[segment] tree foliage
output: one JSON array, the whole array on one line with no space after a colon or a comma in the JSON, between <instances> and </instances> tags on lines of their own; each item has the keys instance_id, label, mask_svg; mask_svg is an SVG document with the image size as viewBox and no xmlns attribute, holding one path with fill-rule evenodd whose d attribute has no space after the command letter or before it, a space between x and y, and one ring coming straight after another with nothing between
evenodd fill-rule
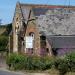
<instances>
[{"instance_id":1,"label":"tree foliage","mask_svg":"<svg viewBox=\"0 0 75 75\"><path fill-rule=\"evenodd\" d=\"M8 36L10 33L12 29L12 23L6 25L6 31L2 34Z\"/></svg>"},{"instance_id":2,"label":"tree foliage","mask_svg":"<svg viewBox=\"0 0 75 75\"><path fill-rule=\"evenodd\" d=\"M7 49L9 39L8 38L10 33L12 29L12 24L11 23L6 25L1 25L0 28L5 28L6 29L5 32L3 32L0 36L0 51L6 51Z\"/></svg>"},{"instance_id":3,"label":"tree foliage","mask_svg":"<svg viewBox=\"0 0 75 75\"><path fill-rule=\"evenodd\" d=\"M0 36L0 51L3 51L7 50L8 41L8 37L6 36Z\"/></svg>"}]
</instances>

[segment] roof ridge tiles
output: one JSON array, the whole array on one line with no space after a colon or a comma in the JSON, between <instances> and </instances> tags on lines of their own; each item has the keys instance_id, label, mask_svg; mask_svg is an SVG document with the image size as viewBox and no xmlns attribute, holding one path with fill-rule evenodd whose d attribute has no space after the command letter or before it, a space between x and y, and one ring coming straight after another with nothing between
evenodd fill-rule
<instances>
[{"instance_id":1,"label":"roof ridge tiles","mask_svg":"<svg viewBox=\"0 0 75 75\"><path fill-rule=\"evenodd\" d=\"M37 8L37 7L44 8L68 8L66 7L73 8L74 7L75 9L75 6L70 6L58 5L53 5L41 4L28 4L20 3L21 6L31 6Z\"/></svg>"}]
</instances>

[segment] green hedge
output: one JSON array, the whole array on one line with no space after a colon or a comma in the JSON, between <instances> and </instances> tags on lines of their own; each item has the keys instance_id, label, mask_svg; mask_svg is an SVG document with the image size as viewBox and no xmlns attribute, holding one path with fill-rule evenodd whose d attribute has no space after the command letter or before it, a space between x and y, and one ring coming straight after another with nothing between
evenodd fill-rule
<instances>
[{"instance_id":1,"label":"green hedge","mask_svg":"<svg viewBox=\"0 0 75 75\"><path fill-rule=\"evenodd\" d=\"M52 60L51 62L52 59L48 57L43 57L45 58L34 56L30 56L24 55L13 53L14 54L9 54L11 55L7 57L7 63L9 67L15 69L19 69L32 70L43 70L50 69L52 65Z\"/></svg>"},{"instance_id":2,"label":"green hedge","mask_svg":"<svg viewBox=\"0 0 75 75\"><path fill-rule=\"evenodd\" d=\"M65 75L65 73L70 72L75 72L75 52L71 52L73 53L68 54L63 58L59 58L55 59L54 64L55 67L58 71L59 69L60 75Z\"/></svg>"},{"instance_id":3,"label":"green hedge","mask_svg":"<svg viewBox=\"0 0 75 75\"><path fill-rule=\"evenodd\" d=\"M11 55L7 57L7 63L9 67L14 69L17 70L21 70L19 69L23 70L21 69L26 70L46 70L50 69L54 67L55 69L59 70L60 75L65 75L66 72L75 72L75 53L72 53L67 55L63 58L54 58L56 59L49 57L45 57L31 56L24 55L13 53L14 54L9 54Z\"/></svg>"},{"instance_id":4,"label":"green hedge","mask_svg":"<svg viewBox=\"0 0 75 75\"><path fill-rule=\"evenodd\" d=\"M64 75L67 71L68 73L68 65L66 61L66 60L60 58L56 58L58 59L55 59L54 63L55 69L59 70L60 75Z\"/></svg>"},{"instance_id":5,"label":"green hedge","mask_svg":"<svg viewBox=\"0 0 75 75\"><path fill-rule=\"evenodd\" d=\"M73 52L71 53L67 55L66 55L65 59L68 66L68 70L72 72L75 72L75 52Z\"/></svg>"}]
</instances>

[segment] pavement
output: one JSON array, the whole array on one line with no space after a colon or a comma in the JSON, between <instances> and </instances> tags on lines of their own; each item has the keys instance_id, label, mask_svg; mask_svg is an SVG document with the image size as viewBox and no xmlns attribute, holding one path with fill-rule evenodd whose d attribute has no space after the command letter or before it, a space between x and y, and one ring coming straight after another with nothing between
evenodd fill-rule
<instances>
[{"instance_id":1,"label":"pavement","mask_svg":"<svg viewBox=\"0 0 75 75\"><path fill-rule=\"evenodd\" d=\"M25 73L18 71L19 72L11 71L10 71L4 68L0 68L0 75L50 75L47 73L29 73L25 72Z\"/></svg>"},{"instance_id":2,"label":"pavement","mask_svg":"<svg viewBox=\"0 0 75 75\"><path fill-rule=\"evenodd\" d=\"M10 71L4 68L0 68L0 75L26 75L26 74L19 72Z\"/></svg>"}]
</instances>

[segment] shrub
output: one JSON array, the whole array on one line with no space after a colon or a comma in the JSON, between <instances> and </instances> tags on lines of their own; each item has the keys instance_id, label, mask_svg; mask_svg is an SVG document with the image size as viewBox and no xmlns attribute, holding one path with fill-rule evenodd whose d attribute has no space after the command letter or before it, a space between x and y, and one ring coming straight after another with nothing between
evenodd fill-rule
<instances>
[{"instance_id":1,"label":"shrub","mask_svg":"<svg viewBox=\"0 0 75 75\"><path fill-rule=\"evenodd\" d=\"M55 67L58 71L59 69L60 75L63 75L67 72L75 72L75 52L68 54L62 59L63 58L59 58L55 59L54 64Z\"/></svg>"},{"instance_id":2,"label":"shrub","mask_svg":"<svg viewBox=\"0 0 75 75\"><path fill-rule=\"evenodd\" d=\"M33 64L35 71L36 69L41 70L46 70L51 68L52 66L52 61L53 59L49 57L33 57Z\"/></svg>"},{"instance_id":3,"label":"shrub","mask_svg":"<svg viewBox=\"0 0 75 75\"><path fill-rule=\"evenodd\" d=\"M38 57L33 57L32 66L33 64L33 69L36 70L40 69L40 58Z\"/></svg>"},{"instance_id":4,"label":"shrub","mask_svg":"<svg viewBox=\"0 0 75 75\"><path fill-rule=\"evenodd\" d=\"M11 66L13 66L16 54L10 54L10 56L7 56L6 62L10 69Z\"/></svg>"},{"instance_id":5,"label":"shrub","mask_svg":"<svg viewBox=\"0 0 75 75\"><path fill-rule=\"evenodd\" d=\"M60 75L64 75L68 70L68 66L66 62L65 62L63 59L59 65L58 64L58 69L60 73Z\"/></svg>"},{"instance_id":6,"label":"shrub","mask_svg":"<svg viewBox=\"0 0 75 75\"><path fill-rule=\"evenodd\" d=\"M14 54L9 54L11 55L7 57L7 62L8 66L15 69L15 70L18 69L32 70L43 70L50 69L52 65L51 59L52 61L52 59L48 57L42 57L30 56L24 55L13 53Z\"/></svg>"},{"instance_id":7,"label":"shrub","mask_svg":"<svg viewBox=\"0 0 75 75\"><path fill-rule=\"evenodd\" d=\"M25 57L24 56L19 54L13 53L14 54L9 54L11 55L7 57L7 64L9 67L10 69L10 67L16 69L23 69L25 65Z\"/></svg>"},{"instance_id":8,"label":"shrub","mask_svg":"<svg viewBox=\"0 0 75 75\"><path fill-rule=\"evenodd\" d=\"M69 71L73 71L74 73L75 69L75 53L72 53L67 55L63 58L56 58L54 59L50 57L44 57L32 56L24 55L13 53L11 54L9 54L11 55L7 57L7 62L8 66L16 70L24 69L27 70L46 70L51 69L54 65L55 69L59 70L60 74L63 75L67 72Z\"/></svg>"},{"instance_id":9,"label":"shrub","mask_svg":"<svg viewBox=\"0 0 75 75\"><path fill-rule=\"evenodd\" d=\"M68 70L68 65L64 59L59 58L55 59L54 64L54 65L57 70L59 70L60 75L64 75Z\"/></svg>"},{"instance_id":10,"label":"shrub","mask_svg":"<svg viewBox=\"0 0 75 75\"><path fill-rule=\"evenodd\" d=\"M51 69L53 67L54 59L55 58L50 57L46 56L48 57L44 57L45 67L45 71L47 69Z\"/></svg>"},{"instance_id":11,"label":"shrub","mask_svg":"<svg viewBox=\"0 0 75 75\"><path fill-rule=\"evenodd\" d=\"M24 56L20 55L16 55L15 59L14 60L14 69L24 69L25 63L26 60Z\"/></svg>"},{"instance_id":12,"label":"shrub","mask_svg":"<svg viewBox=\"0 0 75 75\"><path fill-rule=\"evenodd\" d=\"M33 70L33 66L32 62L33 64L32 60L33 62L33 57L31 56L27 56L27 58L25 62L26 66L25 64L25 69L28 70Z\"/></svg>"},{"instance_id":13,"label":"shrub","mask_svg":"<svg viewBox=\"0 0 75 75\"><path fill-rule=\"evenodd\" d=\"M65 59L68 65L69 72L70 71L71 71L75 72L75 52L73 52L71 53L67 55L66 55Z\"/></svg>"}]
</instances>

